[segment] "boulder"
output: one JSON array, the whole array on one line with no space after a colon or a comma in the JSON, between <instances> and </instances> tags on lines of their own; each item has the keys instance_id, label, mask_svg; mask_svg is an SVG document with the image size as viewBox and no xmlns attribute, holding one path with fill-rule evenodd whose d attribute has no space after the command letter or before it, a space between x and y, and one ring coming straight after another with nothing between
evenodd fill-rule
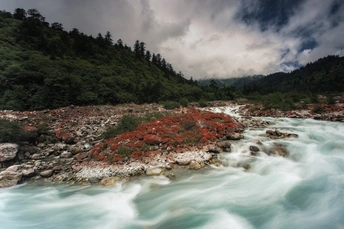
<instances>
[{"instance_id":1,"label":"boulder","mask_svg":"<svg viewBox=\"0 0 344 229\"><path fill-rule=\"evenodd\" d=\"M256 146L251 145L249 148L250 151L254 152L258 152L261 150Z\"/></svg>"},{"instance_id":2,"label":"boulder","mask_svg":"<svg viewBox=\"0 0 344 229\"><path fill-rule=\"evenodd\" d=\"M212 153L218 154L222 152L223 152L222 148L221 148L217 146L213 146L215 147L210 147L207 151L207 152Z\"/></svg>"},{"instance_id":3,"label":"boulder","mask_svg":"<svg viewBox=\"0 0 344 229\"><path fill-rule=\"evenodd\" d=\"M283 157L287 156L288 152L289 153L287 149L281 146L276 146L278 147L275 147L271 149L270 149L268 154L271 155L269 154L273 154L277 156L281 156Z\"/></svg>"},{"instance_id":4,"label":"boulder","mask_svg":"<svg viewBox=\"0 0 344 229\"><path fill-rule=\"evenodd\" d=\"M216 145L224 150L224 151L229 152L231 151L231 142L227 140L228 141L221 141L216 144Z\"/></svg>"},{"instance_id":5,"label":"boulder","mask_svg":"<svg viewBox=\"0 0 344 229\"><path fill-rule=\"evenodd\" d=\"M242 134L238 133L233 133L231 135L227 135L226 138L229 140L239 140L244 138L244 136Z\"/></svg>"},{"instance_id":6,"label":"boulder","mask_svg":"<svg viewBox=\"0 0 344 229\"><path fill-rule=\"evenodd\" d=\"M247 170L251 168L251 165L250 164L246 164L242 167L246 170Z\"/></svg>"},{"instance_id":7,"label":"boulder","mask_svg":"<svg viewBox=\"0 0 344 229\"><path fill-rule=\"evenodd\" d=\"M145 143L150 145L154 145L158 144L162 142L162 140L159 136L152 134L149 134L145 135L143 140L144 140Z\"/></svg>"},{"instance_id":8,"label":"boulder","mask_svg":"<svg viewBox=\"0 0 344 229\"><path fill-rule=\"evenodd\" d=\"M189 169L194 170L198 170L203 166L199 165L201 164L196 161L192 161L190 164Z\"/></svg>"},{"instance_id":9,"label":"boulder","mask_svg":"<svg viewBox=\"0 0 344 229\"><path fill-rule=\"evenodd\" d=\"M120 182L120 178L118 177L106 177L108 178L103 178L99 183L99 185L104 186L111 186L118 182L119 180Z\"/></svg>"},{"instance_id":10,"label":"boulder","mask_svg":"<svg viewBox=\"0 0 344 229\"><path fill-rule=\"evenodd\" d=\"M0 173L0 188L9 187L16 185L20 182L22 176L21 173L12 171L4 171Z\"/></svg>"},{"instance_id":11,"label":"boulder","mask_svg":"<svg viewBox=\"0 0 344 229\"><path fill-rule=\"evenodd\" d=\"M60 156L60 158L71 158L72 157L72 153L67 151L63 151Z\"/></svg>"},{"instance_id":12,"label":"boulder","mask_svg":"<svg viewBox=\"0 0 344 229\"><path fill-rule=\"evenodd\" d=\"M54 171L52 170L45 170L41 172L38 174L42 177L47 178L52 176Z\"/></svg>"},{"instance_id":13,"label":"boulder","mask_svg":"<svg viewBox=\"0 0 344 229\"><path fill-rule=\"evenodd\" d=\"M0 162L3 162L12 160L16 157L19 147L17 144L7 143L3 143L1 144L0 145Z\"/></svg>"},{"instance_id":14,"label":"boulder","mask_svg":"<svg viewBox=\"0 0 344 229\"><path fill-rule=\"evenodd\" d=\"M146 170L146 175L151 176L157 176L161 175L162 171L162 169L157 167L151 167Z\"/></svg>"},{"instance_id":15,"label":"boulder","mask_svg":"<svg viewBox=\"0 0 344 229\"><path fill-rule=\"evenodd\" d=\"M31 177L35 175L35 172L33 168L28 168L30 169L26 169L22 171L22 176L25 177Z\"/></svg>"}]
</instances>

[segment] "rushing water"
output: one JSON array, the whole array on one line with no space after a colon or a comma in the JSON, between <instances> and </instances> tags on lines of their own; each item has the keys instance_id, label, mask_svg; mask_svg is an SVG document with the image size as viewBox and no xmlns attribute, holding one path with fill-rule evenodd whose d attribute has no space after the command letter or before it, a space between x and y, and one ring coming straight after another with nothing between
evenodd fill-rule
<instances>
[{"instance_id":1,"label":"rushing water","mask_svg":"<svg viewBox=\"0 0 344 229\"><path fill-rule=\"evenodd\" d=\"M245 130L245 139L234 144L232 153L223 153L221 158L226 166L180 175L175 182L163 177L150 177L127 183L121 183L109 188L94 186L85 187L75 186L50 186L35 184L29 184L0 190L0 228L6 229L27 228L194 228L312 228L329 228L340 229L344 228L344 124L324 121L287 119L267 119L275 123L273 127L285 132L293 132L299 135L299 139L290 139L272 140L264 137L265 130ZM260 149L267 149L275 143L280 143L286 146L290 152L287 158L271 156L262 153L256 157L250 157L248 148L258 139L264 142ZM252 166L247 172L240 166L248 163Z\"/></svg>"}]
</instances>

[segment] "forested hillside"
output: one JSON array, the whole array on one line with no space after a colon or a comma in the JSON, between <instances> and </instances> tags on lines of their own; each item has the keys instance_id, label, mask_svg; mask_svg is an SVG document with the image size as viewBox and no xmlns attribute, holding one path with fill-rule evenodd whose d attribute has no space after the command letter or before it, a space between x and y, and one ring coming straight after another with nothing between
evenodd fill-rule
<instances>
[{"instance_id":1,"label":"forested hillside","mask_svg":"<svg viewBox=\"0 0 344 229\"><path fill-rule=\"evenodd\" d=\"M135 103L145 103L167 101L192 101L233 98L223 93L219 93L210 88L199 88L194 81L185 79L182 73L174 70L172 65L165 60L160 54L155 54L146 49L144 42L136 41L132 48L128 46L119 38L115 43L110 32L103 35L99 33L97 37L87 35L75 29L69 32L65 31L62 24L55 22L50 25L36 9L16 9L13 14L9 12L0 11L0 109L31 110L60 107L70 105L113 104L134 102Z\"/></svg>"},{"instance_id":2,"label":"forested hillside","mask_svg":"<svg viewBox=\"0 0 344 229\"><path fill-rule=\"evenodd\" d=\"M315 93L336 93L344 91L344 57L334 56L327 56L296 70L289 73L282 73L282 72L271 74L263 78L244 87L244 93L249 94L247 93L257 92L263 94L278 92L292 92Z\"/></svg>"}]
</instances>

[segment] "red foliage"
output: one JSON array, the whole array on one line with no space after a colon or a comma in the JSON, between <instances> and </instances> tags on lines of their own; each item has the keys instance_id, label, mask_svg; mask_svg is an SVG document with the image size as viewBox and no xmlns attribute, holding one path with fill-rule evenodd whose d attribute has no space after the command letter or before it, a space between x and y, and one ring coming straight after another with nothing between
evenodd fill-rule
<instances>
[{"instance_id":1,"label":"red foliage","mask_svg":"<svg viewBox=\"0 0 344 229\"><path fill-rule=\"evenodd\" d=\"M205 111L200 111L196 109L188 109L190 110L186 113L174 116L164 117L149 123L142 124L135 130L131 132L127 132L102 142L92 149L91 154L94 159L106 161L108 158L112 158L113 163L121 163L123 159L121 155L117 154L116 150L123 147L131 148L133 151L130 156L137 160L146 157L150 157L155 155L161 153L161 150L152 151L150 145L160 144L160 149L173 148L175 152L183 152L191 145L201 149L203 146L224 136L229 135L237 129L242 127L240 123L238 123L229 116L221 113L213 113ZM103 154L107 154L106 158Z\"/></svg>"}]
</instances>

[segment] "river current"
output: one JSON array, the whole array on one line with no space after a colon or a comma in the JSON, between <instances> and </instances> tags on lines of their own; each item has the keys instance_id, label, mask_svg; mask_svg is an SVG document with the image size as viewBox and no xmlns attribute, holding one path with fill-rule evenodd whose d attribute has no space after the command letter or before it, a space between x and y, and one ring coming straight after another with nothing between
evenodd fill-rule
<instances>
[{"instance_id":1,"label":"river current","mask_svg":"<svg viewBox=\"0 0 344 229\"><path fill-rule=\"evenodd\" d=\"M164 177L148 177L125 183L119 183L111 187L87 186L72 186L62 185L56 186L37 183L32 183L4 189L0 189L0 229L57 228L145 228L149 229L188 228L260 228L264 229L287 228L325 228L344 229L344 123L282 118L265 118L274 124L269 129L276 128L281 131L299 134L299 138L288 138L275 140L265 137L265 129L253 129L244 131L245 139L237 142L233 142L231 153L222 153L221 156L224 166L178 174L176 180L172 181ZM289 151L289 155L285 157L269 156L261 152L255 157L250 156L249 146L254 144L262 149L270 147L275 144L283 144ZM241 167L246 164L251 164L247 171ZM262 146L256 144L258 139L262 142Z\"/></svg>"}]
</instances>

